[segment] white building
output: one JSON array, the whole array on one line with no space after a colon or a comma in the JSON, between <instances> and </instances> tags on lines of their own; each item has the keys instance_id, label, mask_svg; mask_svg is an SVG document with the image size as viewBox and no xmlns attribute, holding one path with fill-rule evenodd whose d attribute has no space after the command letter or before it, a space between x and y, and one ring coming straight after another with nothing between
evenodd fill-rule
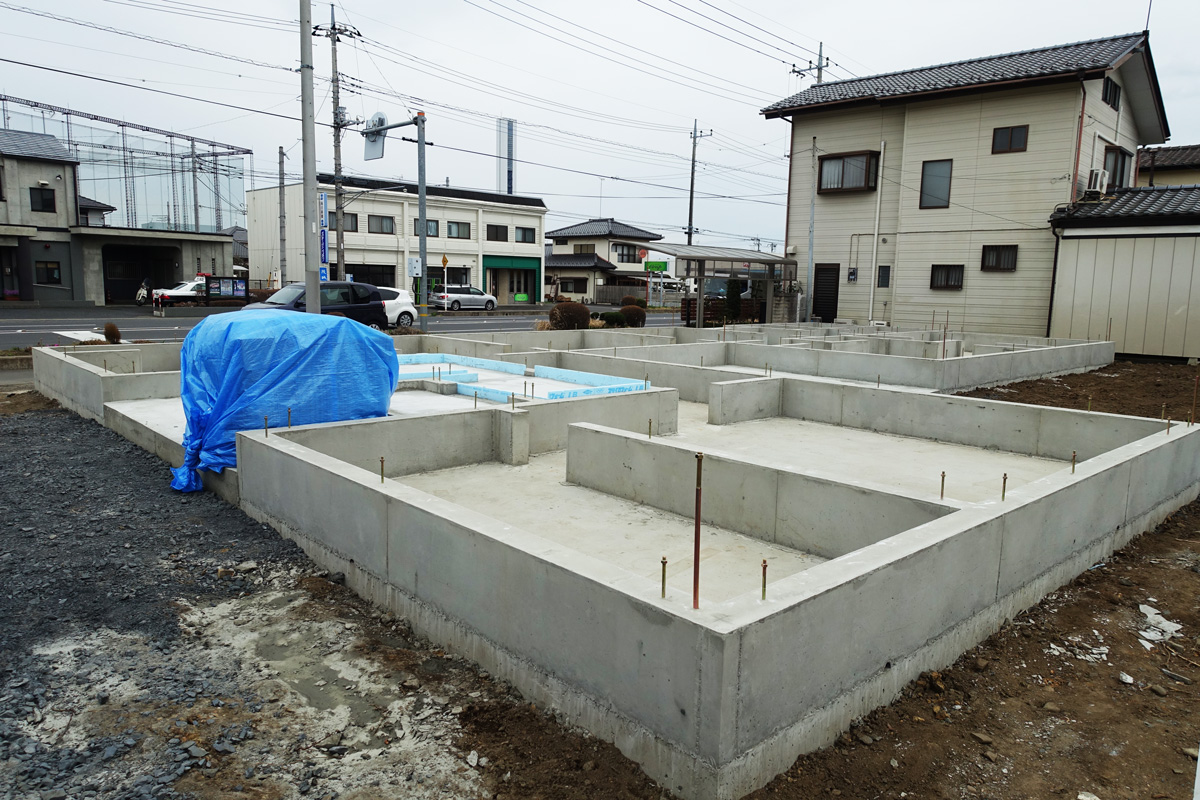
<instances>
[{"instance_id":1,"label":"white building","mask_svg":"<svg viewBox=\"0 0 1200 800\"><path fill-rule=\"evenodd\" d=\"M539 302L543 276L543 239L546 208L542 199L431 185L427 189L427 274L436 283L471 284L497 296L500 305ZM406 274L407 258L419 256L417 184L408 182L345 177L346 200L344 213L346 268L337 265L332 174L319 174L319 190L328 193L329 224L329 276L332 281L351 274L356 280L379 285L406 288L412 285ZM280 267L279 191L277 187L247 192L250 280L268 281ZM302 281L304 276L302 183L284 187L287 253L282 282Z\"/></svg>"}]
</instances>

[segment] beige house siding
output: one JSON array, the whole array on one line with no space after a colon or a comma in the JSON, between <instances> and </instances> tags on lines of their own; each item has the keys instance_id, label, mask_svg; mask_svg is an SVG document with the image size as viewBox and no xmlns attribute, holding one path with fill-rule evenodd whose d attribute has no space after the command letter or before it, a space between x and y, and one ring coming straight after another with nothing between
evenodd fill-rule
<instances>
[{"instance_id":1,"label":"beige house siding","mask_svg":"<svg viewBox=\"0 0 1200 800\"><path fill-rule=\"evenodd\" d=\"M1057 205L1070 201L1080 94L1078 83L797 117L793 123L792 179L787 238L806 275L808 208L813 182L811 143L816 135L818 155L880 148L880 140L886 140L883 171L877 189L881 194L878 264L891 266L891 289L876 289L874 318L911 326L948 318L954 326L1037 337L1045 333L1055 241L1046 219ZM840 265L838 316L865 323L875 265L870 264L876 192L839 195L817 194L813 262ZM919 209L922 161L953 159L949 209ZM982 247L986 244L1015 244L1019 247L1016 272L981 272ZM1025 152L991 154L994 127L1029 125L1028 145ZM929 289L932 264L964 264L964 287L961 291ZM858 267L858 283L847 283L847 267Z\"/></svg>"},{"instance_id":2,"label":"beige house siding","mask_svg":"<svg viewBox=\"0 0 1200 800\"><path fill-rule=\"evenodd\" d=\"M1089 339L1112 338L1119 353L1170 356L1200 357L1200 248L1197 244L1200 231L1187 234L1160 236L1105 237L1093 233L1086 237L1065 236L1060 247L1058 276L1050 336Z\"/></svg>"}]
</instances>

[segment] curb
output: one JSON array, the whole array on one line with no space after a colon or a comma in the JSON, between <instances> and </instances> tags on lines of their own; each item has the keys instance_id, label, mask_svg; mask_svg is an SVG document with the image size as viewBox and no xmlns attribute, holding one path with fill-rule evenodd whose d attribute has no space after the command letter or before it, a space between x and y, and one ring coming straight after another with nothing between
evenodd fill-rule
<instances>
[{"instance_id":1,"label":"curb","mask_svg":"<svg viewBox=\"0 0 1200 800\"><path fill-rule=\"evenodd\" d=\"M0 357L0 371L19 370L33 370L32 355L21 355L19 356L10 356Z\"/></svg>"}]
</instances>

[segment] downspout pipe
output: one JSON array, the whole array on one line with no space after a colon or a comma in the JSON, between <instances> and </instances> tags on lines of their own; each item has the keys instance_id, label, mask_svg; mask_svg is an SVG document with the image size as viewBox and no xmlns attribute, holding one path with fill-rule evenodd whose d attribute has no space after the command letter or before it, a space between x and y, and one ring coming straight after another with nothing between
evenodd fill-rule
<instances>
[{"instance_id":1,"label":"downspout pipe","mask_svg":"<svg viewBox=\"0 0 1200 800\"><path fill-rule=\"evenodd\" d=\"M871 260L869 305L868 310L868 325L874 320L873 306L877 277L876 273L878 268L877 262L882 192L882 181L885 156L886 140L880 140L880 152L876 182L876 194L877 200L875 212L872 253Z\"/></svg>"},{"instance_id":2,"label":"downspout pipe","mask_svg":"<svg viewBox=\"0 0 1200 800\"><path fill-rule=\"evenodd\" d=\"M1052 266L1052 272L1046 330L1046 337L1049 338L1051 334L1051 330L1058 264L1059 254L1061 239L1059 228L1052 226L1052 231L1055 237L1055 243Z\"/></svg>"}]
</instances>

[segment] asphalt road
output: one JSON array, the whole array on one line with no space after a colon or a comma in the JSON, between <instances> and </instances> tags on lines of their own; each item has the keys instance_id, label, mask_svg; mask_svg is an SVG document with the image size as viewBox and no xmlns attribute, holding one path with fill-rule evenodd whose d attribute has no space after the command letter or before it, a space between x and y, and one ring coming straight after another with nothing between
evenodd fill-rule
<instances>
[{"instance_id":1,"label":"asphalt road","mask_svg":"<svg viewBox=\"0 0 1200 800\"><path fill-rule=\"evenodd\" d=\"M154 317L149 307L114 306L94 309L0 309L0 350L40 345L69 344L73 339L56 334L60 331L94 331L99 339L104 324L111 321L119 327L123 338L129 340L169 341L183 338L200 319ZM531 330L542 316L465 316L459 317L439 316L430 319L429 331L438 334ZM674 325L675 316L668 313L652 313L647 316L646 327L662 327ZM593 310L613 310L609 306L597 307Z\"/></svg>"}]
</instances>

